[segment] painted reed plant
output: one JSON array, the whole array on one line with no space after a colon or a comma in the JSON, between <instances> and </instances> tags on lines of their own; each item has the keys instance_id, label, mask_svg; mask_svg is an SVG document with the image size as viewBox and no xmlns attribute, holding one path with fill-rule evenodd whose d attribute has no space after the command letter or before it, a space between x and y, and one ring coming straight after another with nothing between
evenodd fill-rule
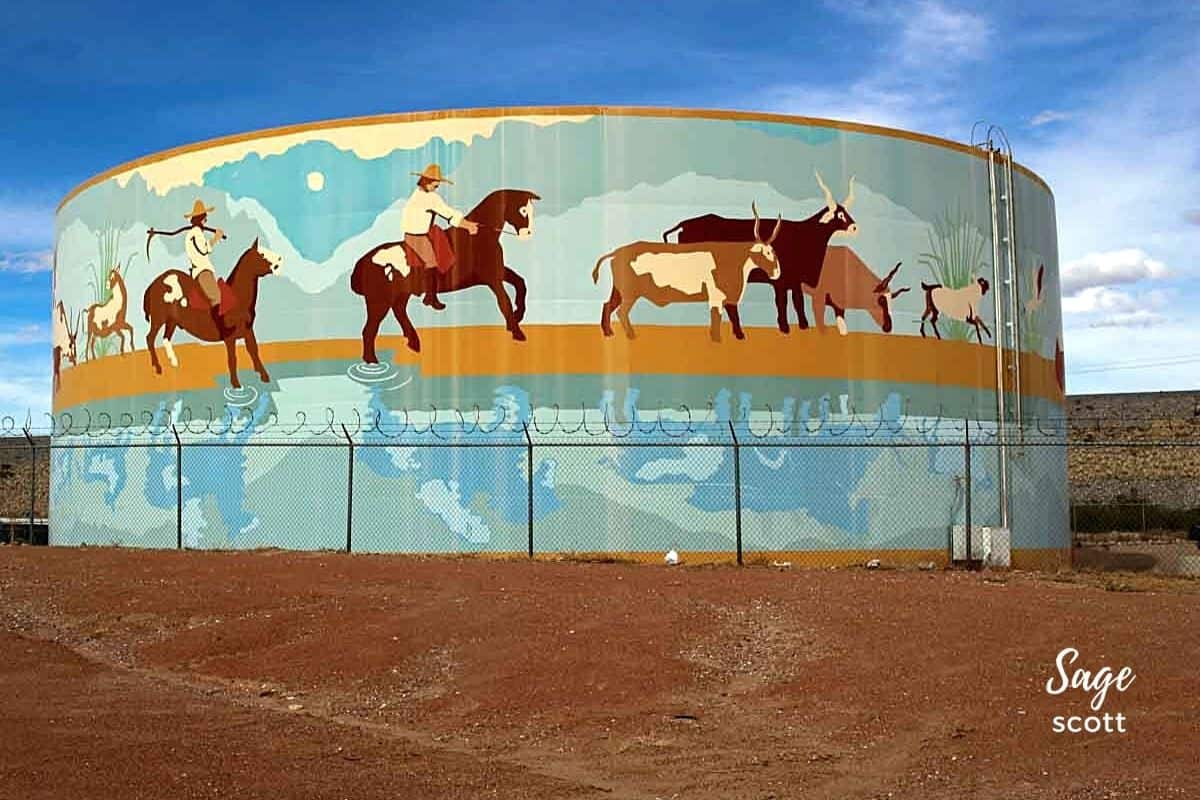
<instances>
[{"instance_id":1,"label":"painted reed plant","mask_svg":"<svg viewBox=\"0 0 1200 800\"><path fill-rule=\"evenodd\" d=\"M948 288L957 289L965 286L977 276L990 274L991 267L982 261L989 241L973 224L961 207L955 206L936 218L928 232L929 250L919 254L917 262L928 267L936 282ZM946 339L965 340L973 337L973 329L965 323L957 320L947 320L939 324Z\"/></svg>"}]
</instances>

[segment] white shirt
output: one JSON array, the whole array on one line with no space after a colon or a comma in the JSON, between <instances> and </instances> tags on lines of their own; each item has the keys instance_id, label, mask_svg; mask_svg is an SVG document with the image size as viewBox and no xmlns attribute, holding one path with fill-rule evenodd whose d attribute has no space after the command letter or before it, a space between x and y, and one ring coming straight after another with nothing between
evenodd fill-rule
<instances>
[{"instance_id":1,"label":"white shirt","mask_svg":"<svg viewBox=\"0 0 1200 800\"><path fill-rule=\"evenodd\" d=\"M435 191L427 191L417 188L407 200L402 213L403 234L422 235L428 234L435 215L448 219L453 226L461 227L464 217L462 213L448 205Z\"/></svg>"},{"instance_id":2,"label":"white shirt","mask_svg":"<svg viewBox=\"0 0 1200 800\"><path fill-rule=\"evenodd\" d=\"M185 239L185 253L191 265L191 271L193 276L204 270L215 272L214 266L208 256L212 251L212 245L200 226L193 226L187 233Z\"/></svg>"}]
</instances>

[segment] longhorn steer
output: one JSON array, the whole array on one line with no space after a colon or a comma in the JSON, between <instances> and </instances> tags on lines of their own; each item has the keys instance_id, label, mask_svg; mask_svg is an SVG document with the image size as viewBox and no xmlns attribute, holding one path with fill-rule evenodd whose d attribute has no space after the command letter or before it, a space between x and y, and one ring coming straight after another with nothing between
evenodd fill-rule
<instances>
[{"instance_id":1,"label":"longhorn steer","mask_svg":"<svg viewBox=\"0 0 1200 800\"><path fill-rule=\"evenodd\" d=\"M826 304L834 309L839 334L846 335L845 312L848 308L866 310L885 333L891 332L893 326L892 301L911 287L891 290L890 283L900 267L900 262L881 280L858 256L851 248L830 246L825 257L821 277L816 287L804 286L804 292L811 296L815 325L818 331L824 332Z\"/></svg>"},{"instance_id":2,"label":"longhorn steer","mask_svg":"<svg viewBox=\"0 0 1200 800\"><path fill-rule=\"evenodd\" d=\"M629 318L629 311L639 298L645 297L660 307L675 302L707 302L710 309L710 339L720 342L720 323L722 306L728 314L736 339L744 339L738 309L750 273L756 269L776 278L781 270L771 243L779 233L781 220L777 220L773 233L765 242L759 237L757 209L752 206L755 216L752 232L753 241L733 242L672 243L640 242L629 243L599 258L592 273L593 282L597 282L603 261L610 258L613 278L612 291L602 310L601 327L605 336L613 335L610 320L615 309L627 338L634 339L635 333Z\"/></svg>"},{"instance_id":3,"label":"longhorn steer","mask_svg":"<svg viewBox=\"0 0 1200 800\"><path fill-rule=\"evenodd\" d=\"M859 228L849 212L854 200L854 178L850 177L848 194L841 204L837 203L819 173L815 172L816 180L825 197L825 208L801 221L783 220L775 247L781 268L781 275L776 281L761 271L754 271L749 278L749 283L771 283L774 289L778 329L785 333L790 332L787 309L789 291L800 329L805 329L809 326L804 312L803 285L818 286L828 243L834 234L856 235ZM670 235L678 231L678 243L750 241L755 221L751 219L728 219L712 213L680 222L662 235L665 243Z\"/></svg>"},{"instance_id":4,"label":"longhorn steer","mask_svg":"<svg viewBox=\"0 0 1200 800\"><path fill-rule=\"evenodd\" d=\"M982 345L981 328L991 337L992 333L979 316L978 309L980 302L989 289L989 282L984 278L978 277L975 281L962 288L950 289L938 284L921 284L926 296L926 308L921 319L921 336L925 336L925 320L929 317L936 337L942 339L936 325L941 314L974 326L978 342Z\"/></svg>"}]
</instances>

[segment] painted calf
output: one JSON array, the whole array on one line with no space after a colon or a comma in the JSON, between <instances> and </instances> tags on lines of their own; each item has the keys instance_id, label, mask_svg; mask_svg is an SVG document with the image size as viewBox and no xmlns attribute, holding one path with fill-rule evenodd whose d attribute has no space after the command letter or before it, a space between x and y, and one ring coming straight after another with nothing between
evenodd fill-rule
<instances>
[{"instance_id":1,"label":"painted calf","mask_svg":"<svg viewBox=\"0 0 1200 800\"><path fill-rule=\"evenodd\" d=\"M759 268L771 278L777 278L780 270L772 244L781 226L781 217L766 242L759 237L757 208L752 206L755 217L754 242L705 242L684 244L645 242L630 243L602 256L597 262L592 273L593 282L597 282L603 261L611 259L613 286L609 299L602 308L601 327L605 336L613 335L610 320L615 309L627 338L634 339L635 333L629 318L629 312L638 299L644 297L660 307L675 302L707 302L710 309L710 337L715 343L720 341L721 308L726 309L736 338L744 339L738 309L750 272Z\"/></svg>"},{"instance_id":2,"label":"painted calf","mask_svg":"<svg viewBox=\"0 0 1200 800\"><path fill-rule=\"evenodd\" d=\"M846 336L845 310L858 309L867 311L884 333L890 333L893 327L892 301L911 287L891 290L890 283L902 264L898 263L883 279L879 278L858 256L852 249L845 247L830 247L826 253L820 278L816 287L804 286L804 292L811 297L816 329L823 333L825 328L825 309L827 305L833 308L839 333Z\"/></svg>"},{"instance_id":3,"label":"painted calf","mask_svg":"<svg viewBox=\"0 0 1200 800\"><path fill-rule=\"evenodd\" d=\"M937 339L941 338L936 324L940 316L944 315L952 319L963 321L974 327L978 342L982 344L980 328L991 337L992 333L979 316L979 306L982 299L989 289L989 282L980 276L973 282L962 288L950 289L938 284L921 284L926 296L926 308L921 320L921 335L925 336L925 320L929 317Z\"/></svg>"},{"instance_id":4,"label":"painted calf","mask_svg":"<svg viewBox=\"0 0 1200 800\"><path fill-rule=\"evenodd\" d=\"M64 305L61 300L56 303L53 319L52 336L53 358L53 384L56 392L60 382L61 359L65 356L72 366L77 365L77 338L79 327L78 320L74 330L71 329Z\"/></svg>"}]
</instances>

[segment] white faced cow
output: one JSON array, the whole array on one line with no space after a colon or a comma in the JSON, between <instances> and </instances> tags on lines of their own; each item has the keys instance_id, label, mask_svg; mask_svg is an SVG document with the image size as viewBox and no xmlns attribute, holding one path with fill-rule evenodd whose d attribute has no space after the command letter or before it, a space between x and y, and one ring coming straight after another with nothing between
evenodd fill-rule
<instances>
[{"instance_id":1,"label":"white faced cow","mask_svg":"<svg viewBox=\"0 0 1200 800\"><path fill-rule=\"evenodd\" d=\"M758 209L752 204L755 222L753 242L701 242L684 244L641 241L627 244L603 256L598 260L592 273L593 282L597 282L603 261L610 258L613 281L612 291L602 310L601 327L605 336L613 335L610 320L615 309L627 337L633 339L636 335L629 319L629 312L638 299L644 297L660 307L677 302L706 302L710 309L710 337L715 343L720 341L721 308L727 311L736 339L744 339L738 309L750 271L761 268L771 279L778 278L780 267L771 243L779 233L781 216L767 241L760 239Z\"/></svg>"}]
</instances>

